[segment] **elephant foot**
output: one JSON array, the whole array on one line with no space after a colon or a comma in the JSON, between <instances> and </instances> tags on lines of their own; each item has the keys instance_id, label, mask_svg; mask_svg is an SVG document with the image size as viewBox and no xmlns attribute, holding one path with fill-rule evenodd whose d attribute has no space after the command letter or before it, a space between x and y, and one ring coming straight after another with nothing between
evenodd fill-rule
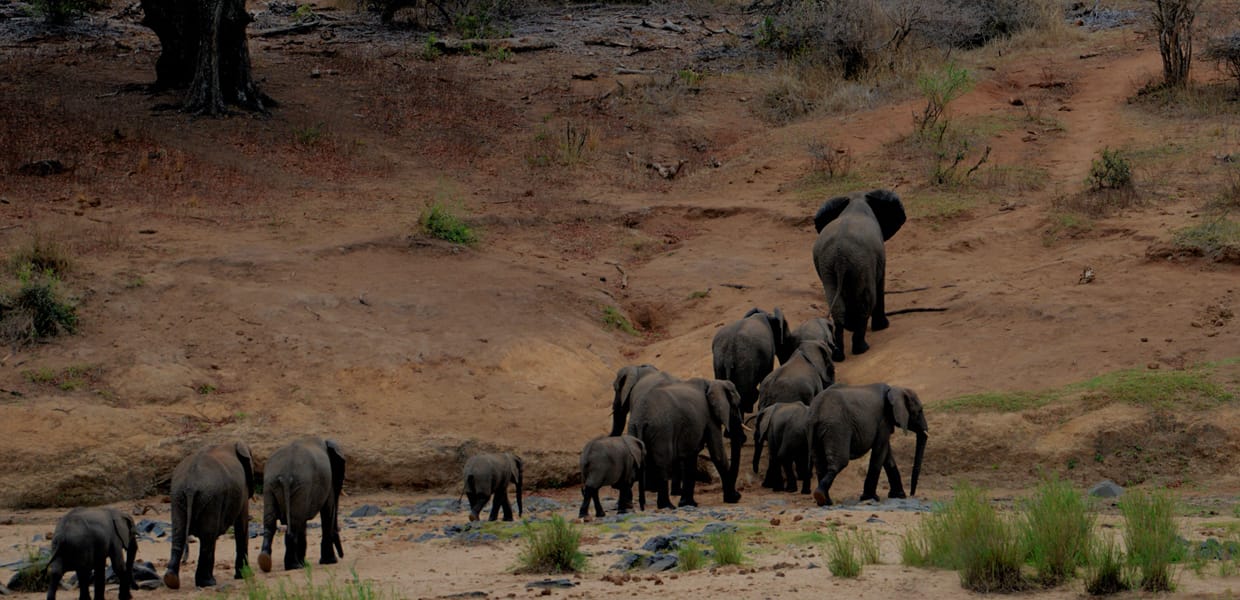
<instances>
[{"instance_id":1,"label":"elephant foot","mask_svg":"<svg viewBox=\"0 0 1240 600\"><path fill-rule=\"evenodd\" d=\"M214 576L209 576L201 578L196 577L195 585L200 588L214 587L218 584Z\"/></svg>"},{"instance_id":2,"label":"elephant foot","mask_svg":"<svg viewBox=\"0 0 1240 600\"><path fill-rule=\"evenodd\" d=\"M871 327L872 331L880 331L888 328L890 325L889 319L884 316L880 317L875 315L872 320Z\"/></svg>"},{"instance_id":3,"label":"elephant foot","mask_svg":"<svg viewBox=\"0 0 1240 600\"><path fill-rule=\"evenodd\" d=\"M833 504L828 494L821 490L817 489L813 491L813 497L817 506L829 506Z\"/></svg>"},{"instance_id":4,"label":"elephant foot","mask_svg":"<svg viewBox=\"0 0 1240 600\"><path fill-rule=\"evenodd\" d=\"M660 501L656 504L658 509L673 509L676 507L669 501Z\"/></svg>"},{"instance_id":5,"label":"elephant foot","mask_svg":"<svg viewBox=\"0 0 1240 600\"><path fill-rule=\"evenodd\" d=\"M338 561L334 554L325 554L318 563L325 565L331 564L336 564Z\"/></svg>"},{"instance_id":6,"label":"elephant foot","mask_svg":"<svg viewBox=\"0 0 1240 600\"><path fill-rule=\"evenodd\" d=\"M578 518L583 520L587 519L589 515L587 511L584 510L579 512Z\"/></svg>"},{"instance_id":7,"label":"elephant foot","mask_svg":"<svg viewBox=\"0 0 1240 600\"><path fill-rule=\"evenodd\" d=\"M863 341L854 340L852 350L852 355L858 355L863 354L868 351L870 347L868 343Z\"/></svg>"},{"instance_id":8,"label":"elephant foot","mask_svg":"<svg viewBox=\"0 0 1240 600\"><path fill-rule=\"evenodd\" d=\"M906 499L907 495L902 491L897 492L893 491L888 494L888 499Z\"/></svg>"},{"instance_id":9,"label":"elephant foot","mask_svg":"<svg viewBox=\"0 0 1240 600\"><path fill-rule=\"evenodd\" d=\"M845 362L845 355L842 348L833 348L831 356L833 362L836 363Z\"/></svg>"},{"instance_id":10,"label":"elephant foot","mask_svg":"<svg viewBox=\"0 0 1240 600\"><path fill-rule=\"evenodd\" d=\"M860 502L864 502L868 500L872 500L875 502L881 502L880 498L878 497L876 493L870 493L866 494L862 494L860 498Z\"/></svg>"},{"instance_id":11,"label":"elephant foot","mask_svg":"<svg viewBox=\"0 0 1240 600\"><path fill-rule=\"evenodd\" d=\"M179 577L177 573L168 570L163 576L163 582L166 587L173 590L179 589L180 585Z\"/></svg>"},{"instance_id":12,"label":"elephant foot","mask_svg":"<svg viewBox=\"0 0 1240 600\"><path fill-rule=\"evenodd\" d=\"M681 499L678 504L679 507L697 507L698 505L695 500L690 499L686 500L687 499Z\"/></svg>"},{"instance_id":13,"label":"elephant foot","mask_svg":"<svg viewBox=\"0 0 1240 600\"><path fill-rule=\"evenodd\" d=\"M798 487L795 483L790 483L786 485L783 489L783 491L791 493L797 491Z\"/></svg>"},{"instance_id":14,"label":"elephant foot","mask_svg":"<svg viewBox=\"0 0 1240 600\"><path fill-rule=\"evenodd\" d=\"M260 568L263 572L270 572L272 568L272 561L271 556L269 552L261 552L258 557L258 561Z\"/></svg>"},{"instance_id":15,"label":"elephant foot","mask_svg":"<svg viewBox=\"0 0 1240 600\"><path fill-rule=\"evenodd\" d=\"M730 504L734 504L739 502L741 498L741 494L736 491L724 491L724 502Z\"/></svg>"},{"instance_id":16,"label":"elephant foot","mask_svg":"<svg viewBox=\"0 0 1240 600\"><path fill-rule=\"evenodd\" d=\"M479 519L479 515L475 514L470 514L469 517L469 521L471 522L478 521Z\"/></svg>"}]
</instances>

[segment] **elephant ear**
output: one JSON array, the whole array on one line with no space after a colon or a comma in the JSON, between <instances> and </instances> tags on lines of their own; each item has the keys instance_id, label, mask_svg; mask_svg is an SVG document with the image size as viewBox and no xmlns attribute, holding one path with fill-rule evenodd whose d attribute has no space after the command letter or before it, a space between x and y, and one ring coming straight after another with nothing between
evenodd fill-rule
<instances>
[{"instance_id":1,"label":"elephant ear","mask_svg":"<svg viewBox=\"0 0 1240 600\"><path fill-rule=\"evenodd\" d=\"M826 342L814 341L806 353L807 357L815 367L824 388L829 386L835 381L835 371L833 363L830 358L831 354L831 348ZM804 346L801 350L805 351Z\"/></svg>"},{"instance_id":2,"label":"elephant ear","mask_svg":"<svg viewBox=\"0 0 1240 600\"><path fill-rule=\"evenodd\" d=\"M645 449L644 442L638 438L628 437L625 441L629 454L635 465L639 466L643 464L645 455Z\"/></svg>"},{"instance_id":3,"label":"elephant ear","mask_svg":"<svg viewBox=\"0 0 1240 600\"><path fill-rule=\"evenodd\" d=\"M331 466L333 492L338 498L341 493L346 472L346 459L338 444L335 440L329 439L324 442L325 449L328 455Z\"/></svg>"},{"instance_id":4,"label":"elephant ear","mask_svg":"<svg viewBox=\"0 0 1240 600\"><path fill-rule=\"evenodd\" d=\"M774 336L775 348L781 364L785 363L795 350L796 342L793 337L788 326L788 323L782 311L779 307L775 307L773 313L767 318Z\"/></svg>"},{"instance_id":5,"label":"elephant ear","mask_svg":"<svg viewBox=\"0 0 1240 600\"><path fill-rule=\"evenodd\" d=\"M255 485L251 453L249 446L243 442L237 442L235 445L235 453L244 470L245 479L247 490L247 498L252 497L254 492Z\"/></svg>"},{"instance_id":6,"label":"elephant ear","mask_svg":"<svg viewBox=\"0 0 1240 600\"><path fill-rule=\"evenodd\" d=\"M705 393L711 418L715 425L724 427L725 435L730 435L730 415L731 409L727 393L726 386L733 385L729 382L717 380L713 381L704 381Z\"/></svg>"},{"instance_id":7,"label":"elephant ear","mask_svg":"<svg viewBox=\"0 0 1240 600\"><path fill-rule=\"evenodd\" d=\"M630 403L632 391L640 378L641 370L645 365L639 366L628 366L620 368L613 383L614 397L612 410L613 416L613 430L610 435L617 436L622 434L625 419L631 408Z\"/></svg>"},{"instance_id":8,"label":"elephant ear","mask_svg":"<svg viewBox=\"0 0 1240 600\"><path fill-rule=\"evenodd\" d=\"M744 319L754 315L762 315L766 317L767 313L759 307L755 307L750 309L746 312L742 318Z\"/></svg>"},{"instance_id":9,"label":"elephant ear","mask_svg":"<svg viewBox=\"0 0 1240 600\"><path fill-rule=\"evenodd\" d=\"M907 432L909 427L909 403L907 400L907 394L903 388L884 386L884 396L891 408L894 420L897 425ZM916 406L920 407L919 401Z\"/></svg>"},{"instance_id":10,"label":"elephant ear","mask_svg":"<svg viewBox=\"0 0 1240 600\"><path fill-rule=\"evenodd\" d=\"M132 517L119 511L112 511L112 521L113 529L120 542L122 548L129 548L131 544L136 540L136 529L134 521Z\"/></svg>"},{"instance_id":11,"label":"elephant ear","mask_svg":"<svg viewBox=\"0 0 1240 600\"><path fill-rule=\"evenodd\" d=\"M879 223L884 240L888 240L895 235L906 221L906 215L899 196L890 190L876 189L866 194L865 198Z\"/></svg>"},{"instance_id":12,"label":"elephant ear","mask_svg":"<svg viewBox=\"0 0 1240 600\"><path fill-rule=\"evenodd\" d=\"M816 213L814 217L815 229L819 233L832 221L837 218L847 207L851 199L845 195L827 200Z\"/></svg>"}]
</instances>

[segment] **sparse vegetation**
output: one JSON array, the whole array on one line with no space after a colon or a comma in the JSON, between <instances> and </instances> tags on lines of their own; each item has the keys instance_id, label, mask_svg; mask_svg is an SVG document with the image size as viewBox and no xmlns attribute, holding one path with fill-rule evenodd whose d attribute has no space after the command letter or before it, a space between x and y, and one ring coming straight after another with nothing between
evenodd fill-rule
<instances>
[{"instance_id":1,"label":"sparse vegetation","mask_svg":"<svg viewBox=\"0 0 1240 600\"><path fill-rule=\"evenodd\" d=\"M508 34L498 27L499 19L508 13L514 5L513 0L366 0L366 5L372 9L380 12L382 21L386 23L392 22L399 11L406 10L415 24L428 29L452 29L462 38L476 38L503 37Z\"/></svg>"},{"instance_id":2,"label":"sparse vegetation","mask_svg":"<svg viewBox=\"0 0 1240 600\"><path fill-rule=\"evenodd\" d=\"M48 563L51 557L34 547L27 547L25 551L24 563L9 583L11 591L20 592L41 592L46 593L49 585L49 578L47 572Z\"/></svg>"},{"instance_id":3,"label":"sparse vegetation","mask_svg":"<svg viewBox=\"0 0 1240 600\"><path fill-rule=\"evenodd\" d=\"M1011 591L1025 588L1026 583L1021 571L1023 560L1023 548L1015 526L1001 515L987 502L980 489L961 485L949 503L936 507L935 511L906 533L901 550L903 563L910 566L932 566L959 570L962 587L981 592Z\"/></svg>"},{"instance_id":4,"label":"sparse vegetation","mask_svg":"<svg viewBox=\"0 0 1240 600\"><path fill-rule=\"evenodd\" d=\"M328 576L326 583L315 583L313 568L309 564L304 568L305 580L303 584L293 584L282 580L273 586L262 579L256 577L249 566L242 567L243 588L222 597L227 598L242 598L246 600L402 600L402 596L394 592L378 588L373 581L361 579L355 570L350 569L349 576L340 582L334 574Z\"/></svg>"},{"instance_id":5,"label":"sparse vegetation","mask_svg":"<svg viewBox=\"0 0 1240 600\"><path fill-rule=\"evenodd\" d=\"M71 270L73 262L68 248L56 238L51 236L39 229L34 229L29 238L28 242L10 252L8 258L8 266L14 272L19 274L24 271L62 277Z\"/></svg>"},{"instance_id":6,"label":"sparse vegetation","mask_svg":"<svg viewBox=\"0 0 1240 600\"><path fill-rule=\"evenodd\" d=\"M16 290L6 293L0 293L0 343L27 344L58 335L75 333L78 321L76 308L73 303L63 297L58 278L51 271L37 272L30 263L19 269Z\"/></svg>"},{"instance_id":7,"label":"sparse vegetation","mask_svg":"<svg viewBox=\"0 0 1240 600\"><path fill-rule=\"evenodd\" d=\"M605 306L603 309L602 320L604 325L608 328L615 329L631 335L638 335L638 331L636 330L628 319L619 309L613 306Z\"/></svg>"},{"instance_id":8,"label":"sparse vegetation","mask_svg":"<svg viewBox=\"0 0 1240 600\"><path fill-rule=\"evenodd\" d=\"M591 138L591 131L588 127L580 128L571 122L566 122L563 134L559 141L557 149L560 165L571 166L584 162L589 148L587 144Z\"/></svg>"},{"instance_id":9,"label":"sparse vegetation","mask_svg":"<svg viewBox=\"0 0 1240 600\"><path fill-rule=\"evenodd\" d=\"M1087 563L1092 546L1096 517L1087 498L1068 483L1054 476L1043 481L1024 505L1023 519L1021 523L1027 556L1034 566L1038 582L1048 587L1054 587L1073 577L1078 567Z\"/></svg>"},{"instance_id":10,"label":"sparse vegetation","mask_svg":"<svg viewBox=\"0 0 1240 600\"><path fill-rule=\"evenodd\" d=\"M1099 158L1092 161L1090 171L1086 182L1092 191L1130 189L1133 184L1131 165L1125 156L1118 150L1113 150L1108 147L1102 150Z\"/></svg>"},{"instance_id":11,"label":"sparse vegetation","mask_svg":"<svg viewBox=\"0 0 1240 600\"><path fill-rule=\"evenodd\" d=\"M1209 41L1203 53L1203 58L1214 62L1240 85L1240 32L1233 32L1222 37Z\"/></svg>"},{"instance_id":12,"label":"sparse vegetation","mask_svg":"<svg viewBox=\"0 0 1240 600\"><path fill-rule=\"evenodd\" d=\"M1176 231L1171 241L1177 248L1188 249L1206 256L1215 256L1225 252L1234 253L1240 257L1240 221L1228 218L1224 214L1204 221L1196 225Z\"/></svg>"},{"instance_id":13,"label":"sparse vegetation","mask_svg":"<svg viewBox=\"0 0 1240 600\"><path fill-rule=\"evenodd\" d=\"M827 543L823 553L826 557L828 567L833 576L837 577L854 578L860 575L862 566L859 556L859 550L856 546L856 541L851 535L843 534L837 530L833 530L828 535Z\"/></svg>"},{"instance_id":14,"label":"sparse vegetation","mask_svg":"<svg viewBox=\"0 0 1240 600\"><path fill-rule=\"evenodd\" d=\"M294 139L295 143L301 146L306 147L312 146L320 142L324 136L323 124L311 125L294 129Z\"/></svg>"},{"instance_id":15,"label":"sparse vegetation","mask_svg":"<svg viewBox=\"0 0 1240 600\"><path fill-rule=\"evenodd\" d=\"M556 573L579 572L585 569L587 561L585 555L579 550L581 535L579 528L568 522L561 515L553 515L549 521L527 524L523 538L525 547L519 556L519 571L527 573Z\"/></svg>"},{"instance_id":16,"label":"sparse vegetation","mask_svg":"<svg viewBox=\"0 0 1240 600\"><path fill-rule=\"evenodd\" d=\"M926 102L921 114L914 116L914 123L919 137L933 139L939 142L943 140L949 124L945 117L946 111L950 103L969 91L972 86L972 78L968 70L949 62L939 71L924 74L917 79L918 88Z\"/></svg>"},{"instance_id":17,"label":"sparse vegetation","mask_svg":"<svg viewBox=\"0 0 1240 600\"><path fill-rule=\"evenodd\" d=\"M424 208L419 218L419 222L424 233L432 237L458 244L469 245L477 243L477 235L457 214L456 210L452 208L442 199L436 199Z\"/></svg>"},{"instance_id":18,"label":"sparse vegetation","mask_svg":"<svg viewBox=\"0 0 1240 600\"><path fill-rule=\"evenodd\" d=\"M681 544L677 551L677 566L682 571L692 571L697 570L703 567L705 561L705 557L702 548L695 542L690 540Z\"/></svg>"},{"instance_id":19,"label":"sparse vegetation","mask_svg":"<svg viewBox=\"0 0 1240 600\"><path fill-rule=\"evenodd\" d=\"M1084 569L1085 573L1085 591L1091 595L1110 595L1131 589L1131 581L1130 570L1126 563L1122 552L1114 541L1109 539L1105 540L1095 538L1090 550L1090 557Z\"/></svg>"},{"instance_id":20,"label":"sparse vegetation","mask_svg":"<svg viewBox=\"0 0 1240 600\"><path fill-rule=\"evenodd\" d=\"M1150 592L1170 591L1175 588L1172 573L1172 563L1179 548L1177 528L1175 522L1175 500L1170 494L1162 490L1147 492L1139 490L1129 490L1119 504L1124 523L1123 529L1128 560L1135 570L1141 589Z\"/></svg>"},{"instance_id":21,"label":"sparse vegetation","mask_svg":"<svg viewBox=\"0 0 1240 600\"><path fill-rule=\"evenodd\" d=\"M708 540L713 552L712 557L716 566L733 565L739 565L744 563L744 540L736 531L720 531L710 535Z\"/></svg>"},{"instance_id":22,"label":"sparse vegetation","mask_svg":"<svg viewBox=\"0 0 1240 600\"><path fill-rule=\"evenodd\" d=\"M32 8L37 15L42 16L49 24L64 24L82 16L88 10L95 7L95 3L90 0L32 0Z\"/></svg>"},{"instance_id":23,"label":"sparse vegetation","mask_svg":"<svg viewBox=\"0 0 1240 600\"><path fill-rule=\"evenodd\" d=\"M852 158L847 148L833 144L829 140L810 142L807 148L811 158L811 168L814 175L830 180L846 176L850 173L852 165Z\"/></svg>"}]
</instances>

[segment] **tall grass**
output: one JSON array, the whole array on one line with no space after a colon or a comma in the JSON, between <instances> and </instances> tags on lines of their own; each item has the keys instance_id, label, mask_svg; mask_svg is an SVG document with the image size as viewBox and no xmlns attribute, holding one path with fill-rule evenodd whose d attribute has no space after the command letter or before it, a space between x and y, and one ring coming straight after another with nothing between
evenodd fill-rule
<instances>
[{"instance_id":1,"label":"tall grass","mask_svg":"<svg viewBox=\"0 0 1240 600\"><path fill-rule=\"evenodd\" d=\"M474 244L477 240L477 234L457 215L455 210L441 200L436 200L425 207L420 216L419 221L424 232L432 237L455 243L466 245Z\"/></svg>"},{"instance_id":2,"label":"tall grass","mask_svg":"<svg viewBox=\"0 0 1240 600\"><path fill-rule=\"evenodd\" d=\"M711 534L708 539L713 552L713 560L717 566L732 565L739 565L744 563L743 540L739 534L733 531L723 531Z\"/></svg>"},{"instance_id":3,"label":"tall grass","mask_svg":"<svg viewBox=\"0 0 1240 600\"><path fill-rule=\"evenodd\" d=\"M550 573L579 572L586 568L586 556L579 550L581 535L580 530L559 515L554 515L550 520L539 524L527 524L524 538L526 546L519 556L519 571L529 573Z\"/></svg>"},{"instance_id":4,"label":"tall grass","mask_svg":"<svg viewBox=\"0 0 1240 600\"><path fill-rule=\"evenodd\" d=\"M862 566L854 540L850 535L840 533L837 529L829 533L824 554L827 560L827 565L832 575L839 577L854 578L860 575Z\"/></svg>"},{"instance_id":5,"label":"tall grass","mask_svg":"<svg viewBox=\"0 0 1240 600\"><path fill-rule=\"evenodd\" d=\"M1131 589L1129 569L1125 562L1123 554L1114 541L1095 538L1091 545L1090 556L1084 568L1085 574L1085 591L1091 595L1108 595Z\"/></svg>"},{"instance_id":6,"label":"tall grass","mask_svg":"<svg viewBox=\"0 0 1240 600\"><path fill-rule=\"evenodd\" d=\"M1073 577L1077 567L1087 563L1094 534L1096 515L1085 496L1072 488L1071 484L1057 478L1045 479L1038 487L1033 496L1025 502L1021 525L1027 556L1035 568L1038 581L1048 587L1056 586Z\"/></svg>"},{"instance_id":7,"label":"tall grass","mask_svg":"<svg viewBox=\"0 0 1240 600\"><path fill-rule=\"evenodd\" d=\"M677 551L677 566L682 571L692 571L697 570L703 567L705 559L701 546L694 541L688 540L681 544Z\"/></svg>"},{"instance_id":8,"label":"tall grass","mask_svg":"<svg viewBox=\"0 0 1240 600\"><path fill-rule=\"evenodd\" d=\"M1171 565L1178 549L1178 532L1174 520L1175 500L1164 490L1148 492L1129 491L1120 502L1120 509L1123 516L1125 542L1127 547L1128 561L1135 569L1139 578L1139 585L1142 590L1154 592L1173 590L1174 586Z\"/></svg>"},{"instance_id":9,"label":"tall grass","mask_svg":"<svg viewBox=\"0 0 1240 600\"><path fill-rule=\"evenodd\" d=\"M273 585L255 577L250 567L244 567L242 571L244 586L240 591L222 597L227 598L241 597L247 600L400 600L402 597L392 592L377 589L373 581L360 579L355 570L350 570L350 576L342 581L330 574L325 582L315 583L311 566L307 565L304 570L306 580L301 584L293 584L282 579Z\"/></svg>"},{"instance_id":10,"label":"tall grass","mask_svg":"<svg viewBox=\"0 0 1240 600\"><path fill-rule=\"evenodd\" d=\"M905 536L902 546L902 557L905 564L913 566L932 566L959 570L962 586L968 589L981 592L997 592L1023 589L1026 583L1021 572L1024 550L1015 524L999 515L985 499L981 490L967 485L959 486L951 502L938 508Z\"/></svg>"}]
</instances>

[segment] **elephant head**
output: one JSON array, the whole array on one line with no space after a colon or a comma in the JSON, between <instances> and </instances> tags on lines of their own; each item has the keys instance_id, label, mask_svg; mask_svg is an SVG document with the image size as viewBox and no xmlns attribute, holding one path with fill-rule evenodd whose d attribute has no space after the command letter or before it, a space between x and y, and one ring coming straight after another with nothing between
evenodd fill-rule
<instances>
[{"instance_id":1,"label":"elephant head","mask_svg":"<svg viewBox=\"0 0 1240 600\"><path fill-rule=\"evenodd\" d=\"M339 498L342 492L345 477L346 459L335 440L327 439L324 444L331 465L332 481L332 490L335 500L334 504L335 508L332 518L335 522L333 543L339 556L344 557L339 532L338 518L339 508Z\"/></svg>"},{"instance_id":2,"label":"elephant head","mask_svg":"<svg viewBox=\"0 0 1240 600\"><path fill-rule=\"evenodd\" d=\"M757 313L765 317L768 325L771 329L775 352L780 364L785 363L795 350L796 341L792 335L786 319L780 308L776 306L770 314L760 308L752 308L744 315L745 319Z\"/></svg>"},{"instance_id":3,"label":"elephant head","mask_svg":"<svg viewBox=\"0 0 1240 600\"><path fill-rule=\"evenodd\" d=\"M864 194L865 202L878 223L882 232L883 239L888 240L895 235L906 221L906 217L902 204L898 195L891 191L883 189L876 189ZM845 195L827 200L820 208L814 216L816 231L820 233L830 222L839 217L842 212L850 206L853 199Z\"/></svg>"},{"instance_id":4,"label":"elephant head","mask_svg":"<svg viewBox=\"0 0 1240 600\"><path fill-rule=\"evenodd\" d=\"M518 509L518 516L523 517L523 463L521 458L509 452L507 455L511 462L510 467L510 475L515 482L516 490L516 501Z\"/></svg>"},{"instance_id":5,"label":"elephant head","mask_svg":"<svg viewBox=\"0 0 1240 600\"><path fill-rule=\"evenodd\" d=\"M824 389L834 383L835 377L834 363L830 359L832 349L827 343L819 341L809 341L801 343L798 347L797 352L801 353L814 367L819 376L821 384Z\"/></svg>"},{"instance_id":6,"label":"elephant head","mask_svg":"<svg viewBox=\"0 0 1240 600\"><path fill-rule=\"evenodd\" d=\"M891 409L894 423L907 432L911 429L916 435L916 444L914 462L910 483L910 497L915 493L924 455L925 448L928 437L928 427L921 402L913 390L900 387L888 387L885 392L885 398Z\"/></svg>"},{"instance_id":7,"label":"elephant head","mask_svg":"<svg viewBox=\"0 0 1240 600\"><path fill-rule=\"evenodd\" d=\"M247 498L252 497L254 493L255 483L250 447L244 442L236 442L234 447L236 455L244 471L247 490Z\"/></svg>"},{"instance_id":8,"label":"elephant head","mask_svg":"<svg viewBox=\"0 0 1240 600\"><path fill-rule=\"evenodd\" d=\"M657 367L647 364L632 366L627 366L620 369L613 383L614 395L612 412L613 420L613 426L610 435L615 436L622 435L627 416L630 411L633 391L638 382L646 376L658 372Z\"/></svg>"}]
</instances>

